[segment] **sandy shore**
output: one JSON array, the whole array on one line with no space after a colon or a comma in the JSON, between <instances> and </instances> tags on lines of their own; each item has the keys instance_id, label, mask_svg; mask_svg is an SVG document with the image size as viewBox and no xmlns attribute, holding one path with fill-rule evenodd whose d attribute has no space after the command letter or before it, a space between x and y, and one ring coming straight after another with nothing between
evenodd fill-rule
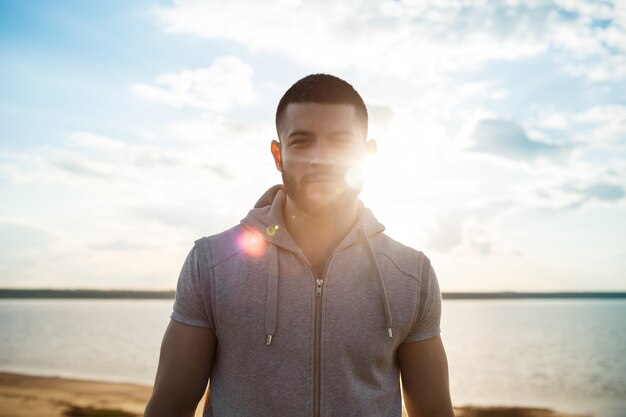
<instances>
[{"instance_id":1,"label":"sandy shore","mask_svg":"<svg viewBox=\"0 0 626 417\"><path fill-rule=\"evenodd\" d=\"M54 377L39 377L8 373L0 373L0 417L122 417L141 416L151 392L151 387L137 384L88 381ZM495 408L463 406L455 409L457 417L580 417L570 414L565 414L543 409L519 408ZM201 417L201 413L198 409L195 417Z\"/></svg>"}]
</instances>

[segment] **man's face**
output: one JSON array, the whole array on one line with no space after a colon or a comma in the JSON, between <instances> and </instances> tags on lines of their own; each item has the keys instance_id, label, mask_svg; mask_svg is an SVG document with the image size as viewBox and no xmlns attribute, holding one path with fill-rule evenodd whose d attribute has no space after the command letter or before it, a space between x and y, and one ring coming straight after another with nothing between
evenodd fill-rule
<instances>
[{"instance_id":1,"label":"man's face","mask_svg":"<svg viewBox=\"0 0 626 417\"><path fill-rule=\"evenodd\" d=\"M272 151L277 167L281 172L286 193L299 209L316 216L329 216L353 203L362 188L362 181L349 178L358 176L354 172L367 154L368 147L374 143L366 142L364 130L353 106L345 104L292 103L287 106L279 129L280 143L273 142Z\"/></svg>"}]
</instances>

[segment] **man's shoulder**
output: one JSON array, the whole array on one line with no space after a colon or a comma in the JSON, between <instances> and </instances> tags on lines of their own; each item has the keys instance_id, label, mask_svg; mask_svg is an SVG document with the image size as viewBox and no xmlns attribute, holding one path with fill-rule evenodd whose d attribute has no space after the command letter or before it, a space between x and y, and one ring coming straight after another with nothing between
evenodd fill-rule
<instances>
[{"instance_id":1,"label":"man's shoulder","mask_svg":"<svg viewBox=\"0 0 626 417\"><path fill-rule=\"evenodd\" d=\"M406 274L418 279L424 266L430 264L430 260L422 251L402 243L392 238L385 233L379 233L372 241L372 245L376 254L386 258L398 269Z\"/></svg>"},{"instance_id":2,"label":"man's shoulder","mask_svg":"<svg viewBox=\"0 0 626 417\"><path fill-rule=\"evenodd\" d=\"M243 232L244 226L239 224L217 234L201 237L194 242L196 249L207 256L209 265L213 266L231 258L242 252L241 241L241 237Z\"/></svg>"}]
</instances>

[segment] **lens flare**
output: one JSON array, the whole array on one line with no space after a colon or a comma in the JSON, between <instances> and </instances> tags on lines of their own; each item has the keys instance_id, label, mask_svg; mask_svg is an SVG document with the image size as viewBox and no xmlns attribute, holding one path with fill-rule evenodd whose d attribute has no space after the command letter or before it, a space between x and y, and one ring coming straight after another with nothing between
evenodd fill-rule
<instances>
[{"instance_id":1,"label":"lens flare","mask_svg":"<svg viewBox=\"0 0 626 417\"><path fill-rule=\"evenodd\" d=\"M260 233L248 230L246 230L239 236L239 245L242 250L247 254L253 256L259 256L263 254L265 250L266 246L266 241Z\"/></svg>"},{"instance_id":2,"label":"lens flare","mask_svg":"<svg viewBox=\"0 0 626 417\"><path fill-rule=\"evenodd\" d=\"M279 228L279 226L278 225L274 225L272 226L268 226L266 229L266 234L269 236L274 236Z\"/></svg>"},{"instance_id":3,"label":"lens flare","mask_svg":"<svg viewBox=\"0 0 626 417\"><path fill-rule=\"evenodd\" d=\"M360 189L363 185L365 179L364 176L365 167L363 162L354 165L346 171L345 180L348 186L354 189Z\"/></svg>"}]
</instances>

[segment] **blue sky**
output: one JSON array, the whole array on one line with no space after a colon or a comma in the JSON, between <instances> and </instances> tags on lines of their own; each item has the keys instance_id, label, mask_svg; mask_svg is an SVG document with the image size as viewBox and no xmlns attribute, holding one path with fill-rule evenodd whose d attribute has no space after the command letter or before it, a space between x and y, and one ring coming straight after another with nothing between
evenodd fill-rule
<instances>
[{"instance_id":1,"label":"blue sky","mask_svg":"<svg viewBox=\"0 0 626 417\"><path fill-rule=\"evenodd\" d=\"M278 99L293 82L311 72L329 72L347 79L362 93L370 111L370 133L378 142L379 153L369 163L363 199L396 239L424 251L433 260L443 291L536 291L626 290L626 3L576 0L477 2L455 0L435 1L257 2L165 1L55 2L2 1L0 5L0 188L0 287L173 289L185 255L197 237L217 233L239 222L266 188L280 181L269 154L269 141L275 137L273 118Z\"/></svg>"}]
</instances>

